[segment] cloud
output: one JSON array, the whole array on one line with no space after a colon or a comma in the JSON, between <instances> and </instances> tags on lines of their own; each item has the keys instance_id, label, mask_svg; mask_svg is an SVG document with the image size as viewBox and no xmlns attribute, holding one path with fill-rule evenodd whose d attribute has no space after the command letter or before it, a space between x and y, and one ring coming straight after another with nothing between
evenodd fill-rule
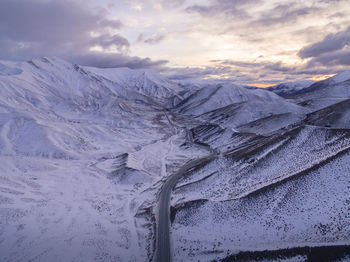
<instances>
[{"instance_id":1,"label":"cloud","mask_svg":"<svg viewBox=\"0 0 350 262\"><path fill-rule=\"evenodd\" d=\"M199 79L219 79L227 81L231 81L240 84L253 85L258 83L263 84L274 84L292 81L309 79L315 75L320 75L336 73L344 70L345 68L341 66L332 66L331 68L318 65L311 67L304 65L287 65L281 62L260 61L246 62L248 61L226 60L211 60L211 66L203 67L191 67L175 68L163 67L159 70L161 71L170 78L174 80ZM350 61L350 51L346 57L344 53L344 61Z\"/></svg>"},{"instance_id":2,"label":"cloud","mask_svg":"<svg viewBox=\"0 0 350 262\"><path fill-rule=\"evenodd\" d=\"M29 43L34 42L43 42L51 44L57 42L63 44L72 41L85 41L91 38L90 33L99 31L107 27L115 29L119 29L122 25L121 21L107 19L102 12L93 13L83 2L63 0L57 1L49 0L45 1L41 0L2 0L0 3L0 32L1 36L16 41L21 41Z\"/></svg>"},{"instance_id":3,"label":"cloud","mask_svg":"<svg viewBox=\"0 0 350 262\"><path fill-rule=\"evenodd\" d=\"M165 39L166 38L165 35L161 34L156 34L151 36L147 38L142 34L141 33L138 37L137 41L140 42L146 43L147 44L154 45L159 43Z\"/></svg>"},{"instance_id":4,"label":"cloud","mask_svg":"<svg viewBox=\"0 0 350 262\"><path fill-rule=\"evenodd\" d=\"M80 0L24 0L0 0L0 59L17 60L24 60L42 56L57 56L71 60L78 59L75 62L81 61L89 65L98 65L103 67L114 65L130 66L135 68L141 66L149 67L164 64L164 61L152 61L148 58L127 57L127 55L130 45L129 41L124 37L114 32L123 27L123 23L119 20L113 19L109 19L107 10L102 8L90 8L86 1ZM97 46L103 49L103 52L91 52L90 50ZM112 52L118 52L122 54L116 54Z\"/></svg>"},{"instance_id":5,"label":"cloud","mask_svg":"<svg viewBox=\"0 0 350 262\"><path fill-rule=\"evenodd\" d=\"M160 2L163 7L166 8L175 8L183 5L186 1L187 0L161 0Z\"/></svg>"},{"instance_id":6,"label":"cloud","mask_svg":"<svg viewBox=\"0 0 350 262\"><path fill-rule=\"evenodd\" d=\"M149 58L142 58L135 56L131 56L115 53L90 52L85 54L73 55L66 57L62 57L68 60L79 64L103 68L126 67L133 69L146 68L161 68L169 62L166 60L160 60L154 61Z\"/></svg>"},{"instance_id":7,"label":"cloud","mask_svg":"<svg viewBox=\"0 0 350 262\"><path fill-rule=\"evenodd\" d=\"M130 46L130 45L129 41L125 38L121 36L116 34L114 35L106 34L101 35L101 36L93 38L90 42L91 45L96 45L101 47L104 49L109 49L114 47L115 48L120 51L127 50Z\"/></svg>"},{"instance_id":8,"label":"cloud","mask_svg":"<svg viewBox=\"0 0 350 262\"><path fill-rule=\"evenodd\" d=\"M333 34L328 34L322 41L315 43L312 44L303 48L303 49L299 51L298 55L302 58L318 57L319 56L323 54L331 52L340 50L346 46L350 44L350 28L349 26L346 30Z\"/></svg>"},{"instance_id":9,"label":"cloud","mask_svg":"<svg viewBox=\"0 0 350 262\"><path fill-rule=\"evenodd\" d=\"M322 65L327 67L342 66L350 66L350 47L348 46L344 48L343 49L331 52L326 52L312 58L306 65L310 68L318 65Z\"/></svg>"},{"instance_id":10,"label":"cloud","mask_svg":"<svg viewBox=\"0 0 350 262\"><path fill-rule=\"evenodd\" d=\"M234 75L240 73L237 71L235 71L230 67L220 65L220 66L195 67L191 67L169 68L163 68L161 71L165 74L171 79L177 80L186 79L201 79L214 77L227 78Z\"/></svg>"},{"instance_id":11,"label":"cloud","mask_svg":"<svg viewBox=\"0 0 350 262\"><path fill-rule=\"evenodd\" d=\"M318 15L323 11L327 11L332 4L339 3L344 0L326 1L319 1L315 0L307 2L303 2L295 0L277 2L274 6L268 6L264 5L269 2L265 0L209 0L209 4L205 5L199 4L195 4L187 7L186 10L189 13L197 13L206 17L213 18L226 19L227 23L234 25L232 18L237 18L241 19L244 18L244 20L240 20L241 23L245 23L247 29L252 26L261 26L268 27L268 26L284 24L294 22L303 17L310 15Z\"/></svg>"},{"instance_id":12,"label":"cloud","mask_svg":"<svg viewBox=\"0 0 350 262\"><path fill-rule=\"evenodd\" d=\"M281 62L249 62L230 60L225 60L219 61L221 60L216 60L211 62L214 62L219 63L222 65L229 65L234 66L240 68L256 69L260 71L282 72L286 72L290 73L296 70L296 68L282 64Z\"/></svg>"},{"instance_id":13,"label":"cloud","mask_svg":"<svg viewBox=\"0 0 350 262\"><path fill-rule=\"evenodd\" d=\"M232 60L210 60L214 65L206 68L206 70L196 70L187 76L195 78L204 78L212 76L216 74L222 77L238 83L251 85L257 83L269 83L267 84L285 82L293 80L302 80L311 78L314 75L318 75L336 73L345 69L340 66L335 66L330 69L323 66L316 65L311 68L304 65L287 65L281 62L261 61L255 61L251 62ZM181 74L178 74L177 78L181 78ZM182 74L186 75L186 70ZM345 55L343 60L346 60Z\"/></svg>"},{"instance_id":14,"label":"cloud","mask_svg":"<svg viewBox=\"0 0 350 262\"><path fill-rule=\"evenodd\" d=\"M209 5L199 5L197 4L186 7L186 11L189 13L197 13L201 15L209 17L218 16L225 16L241 18L245 18L249 17L248 13L244 9L244 7L252 3L259 2L259 0L211 0Z\"/></svg>"},{"instance_id":15,"label":"cloud","mask_svg":"<svg viewBox=\"0 0 350 262\"><path fill-rule=\"evenodd\" d=\"M229 81L239 84L245 84L250 85L258 82L261 83L280 83L290 79L290 74L297 75L295 68L286 66L280 63L260 62L248 62L229 60L214 60L210 61L213 65L205 67L195 67L169 68L165 67L160 70L171 79L175 80L198 79L215 79ZM273 73L274 78L270 78ZM303 77L304 73L300 73Z\"/></svg>"},{"instance_id":16,"label":"cloud","mask_svg":"<svg viewBox=\"0 0 350 262\"><path fill-rule=\"evenodd\" d=\"M311 14L315 13L321 9L317 7L298 6L295 2L292 2L287 4L280 4L271 9L265 11L261 13L259 18L251 22L255 25L265 26L269 26L287 23L293 22L302 17Z\"/></svg>"},{"instance_id":17,"label":"cloud","mask_svg":"<svg viewBox=\"0 0 350 262\"><path fill-rule=\"evenodd\" d=\"M315 67L328 69L329 70L334 70L336 68L340 70L344 70L350 66L350 27L342 31L336 33L328 34L323 40L309 45L301 49L298 53L299 57L305 59L309 59L306 65L306 68L315 68Z\"/></svg>"}]
</instances>

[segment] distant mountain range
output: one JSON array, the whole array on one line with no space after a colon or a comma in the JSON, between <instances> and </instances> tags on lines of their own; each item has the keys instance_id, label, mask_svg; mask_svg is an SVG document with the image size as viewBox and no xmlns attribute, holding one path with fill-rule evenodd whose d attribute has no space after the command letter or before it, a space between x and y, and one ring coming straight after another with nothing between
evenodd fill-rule
<instances>
[{"instance_id":1,"label":"distant mountain range","mask_svg":"<svg viewBox=\"0 0 350 262\"><path fill-rule=\"evenodd\" d=\"M278 84L278 85L266 88L269 90L283 97L286 97L294 95L295 93L300 91L312 85L316 81L308 80L303 80L299 81L296 81Z\"/></svg>"}]
</instances>

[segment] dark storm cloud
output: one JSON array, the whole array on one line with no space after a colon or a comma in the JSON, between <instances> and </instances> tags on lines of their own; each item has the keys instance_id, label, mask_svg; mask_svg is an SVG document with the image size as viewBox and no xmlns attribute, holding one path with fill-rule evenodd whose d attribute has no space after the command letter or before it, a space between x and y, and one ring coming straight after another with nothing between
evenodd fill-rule
<instances>
[{"instance_id":1,"label":"dark storm cloud","mask_svg":"<svg viewBox=\"0 0 350 262\"><path fill-rule=\"evenodd\" d=\"M45 42L51 44L57 42L61 44L72 42L85 42L91 38L90 32L97 31L106 27L110 27L116 29L120 28L122 24L120 21L106 19L103 12L93 13L82 2L65 0L55 1L51 0L47 1L39 0L0 0L0 32L1 36L13 40L28 42Z\"/></svg>"},{"instance_id":2,"label":"dark storm cloud","mask_svg":"<svg viewBox=\"0 0 350 262\"><path fill-rule=\"evenodd\" d=\"M350 66L350 27L346 28L348 29L332 34L328 34L323 40L309 45L300 50L298 54L300 58L307 58L311 59L307 62L306 68L313 68L317 67L331 69L338 68L341 70L346 67Z\"/></svg>"},{"instance_id":3,"label":"dark storm cloud","mask_svg":"<svg viewBox=\"0 0 350 262\"><path fill-rule=\"evenodd\" d=\"M350 47L347 47L340 50L335 51L331 52L323 53L322 54L312 58L307 64L308 67L313 67L318 65L329 66L350 66Z\"/></svg>"},{"instance_id":4,"label":"dark storm cloud","mask_svg":"<svg viewBox=\"0 0 350 262\"><path fill-rule=\"evenodd\" d=\"M317 57L323 54L339 50L350 44L350 27L349 27L345 30L334 34L330 34L325 37L322 41L312 44L303 48L298 54L301 58Z\"/></svg>"},{"instance_id":5,"label":"dark storm cloud","mask_svg":"<svg viewBox=\"0 0 350 262\"><path fill-rule=\"evenodd\" d=\"M123 26L121 21L107 18L108 12L104 9L96 7L94 12L88 6L86 1L78 0L7 0L0 0L0 59L20 60L29 59L40 56L57 56L72 60L72 58L79 58L79 61L94 62L94 65L98 64L104 66L118 63L115 59L121 59L120 64L129 64L135 67L141 66L150 67L158 63L149 60L133 57L128 57L125 55L130 45L127 39L117 34L110 34L109 29L117 30ZM97 53L88 51L95 46L99 46L108 50L112 48L124 53L124 55ZM115 60L112 64L110 56Z\"/></svg>"}]
</instances>

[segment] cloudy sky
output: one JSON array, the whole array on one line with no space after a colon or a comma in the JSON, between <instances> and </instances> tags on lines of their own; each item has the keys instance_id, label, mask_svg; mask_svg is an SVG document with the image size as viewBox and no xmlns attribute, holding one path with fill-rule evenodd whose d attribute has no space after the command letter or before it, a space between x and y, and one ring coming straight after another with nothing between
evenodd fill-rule
<instances>
[{"instance_id":1,"label":"cloudy sky","mask_svg":"<svg viewBox=\"0 0 350 262\"><path fill-rule=\"evenodd\" d=\"M299 79L319 79L350 68L350 7L349 0L311 0L305 1L291 0L60 0L0 0L0 60L28 60L34 57L47 56L58 56L76 63L100 67L110 67L151 68L175 78L221 78L230 79L238 83L265 85Z\"/></svg>"}]
</instances>

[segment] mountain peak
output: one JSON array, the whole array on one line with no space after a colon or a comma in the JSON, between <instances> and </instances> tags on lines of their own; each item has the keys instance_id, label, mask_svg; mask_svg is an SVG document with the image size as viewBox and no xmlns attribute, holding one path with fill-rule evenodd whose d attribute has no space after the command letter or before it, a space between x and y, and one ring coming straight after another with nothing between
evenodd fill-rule
<instances>
[{"instance_id":1,"label":"mountain peak","mask_svg":"<svg viewBox=\"0 0 350 262\"><path fill-rule=\"evenodd\" d=\"M287 82L283 83L270 87L267 88L267 90L274 92L274 93L283 97L283 96L287 96L294 95L295 93L308 87L314 83L314 81L310 80L299 80L297 81Z\"/></svg>"},{"instance_id":2,"label":"mountain peak","mask_svg":"<svg viewBox=\"0 0 350 262\"><path fill-rule=\"evenodd\" d=\"M339 73L333 77L331 78L330 79L335 82L338 83L346 81L350 79L350 70L346 70L348 71L344 71L340 73Z\"/></svg>"},{"instance_id":3,"label":"mountain peak","mask_svg":"<svg viewBox=\"0 0 350 262\"><path fill-rule=\"evenodd\" d=\"M0 61L0 76L7 76L18 75L24 72L25 76L20 76L27 79L32 79L38 77L42 79L47 79L47 83L53 81L57 84L61 84L68 88L74 88L81 83L81 73L83 72L85 76L89 75L101 80L106 79L114 83L123 88L135 91L143 95L158 99L164 99L178 96L178 92L182 91L180 85L164 77L154 70L148 69L132 69L124 67L118 68L99 68L76 65L57 57L41 57L39 58L35 58L25 62L17 62Z\"/></svg>"}]
</instances>

